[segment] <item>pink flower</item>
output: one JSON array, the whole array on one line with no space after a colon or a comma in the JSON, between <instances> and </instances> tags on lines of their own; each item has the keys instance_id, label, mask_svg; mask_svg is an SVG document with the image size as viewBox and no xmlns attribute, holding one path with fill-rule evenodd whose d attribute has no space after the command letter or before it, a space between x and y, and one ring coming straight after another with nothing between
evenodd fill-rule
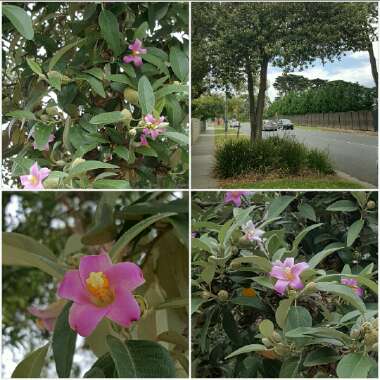
<instances>
[{"instance_id":1,"label":"pink flower","mask_svg":"<svg viewBox=\"0 0 380 380\"><path fill-rule=\"evenodd\" d=\"M363 297L364 292L363 289L358 286L358 281L355 279L344 278L342 279L341 280L341 284L348 286L360 297Z\"/></svg>"},{"instance_id":2,"label":"pink flower","mask_svg":"<svg viewBox=\"0 0 380 380\"><path fill-rule=\"evenodd\" d=\"M60 300L48 305L48 307L43 309L32 306L28 308L29 313L38 318L37 320L37 324L41 329L45 329L50 332L54 331L54 326L57 318L61 312L66 302L65 300Z\"/></svg>"},{"instance_id":3,"label":"pink flower","mask_svg":"<svg viewBox=\"0 0 380 380\"><path fill-rule=\"evenodd\" d=\"M270 275L278 280L275 285L274 288L279 294L283 295L289 286L294 289L302 289L304 286L299 276L306 269L310 266L305 262L301 262L294 265L294 258L286 258L284 262L277 260L273 265L271 270Z\"/></svg>"},{"instance_id":4,"label":"pink flower","mask_svg":"<svg viewBox=\"0 0 380 380\"><path fill-rule=\"evenodd\" d=\"M145 123L151 128L153 127L154 128L158 127L164 123L165 119L165 117L164 116L160 116L160 117L156 119L152 114L147 114L144 118Z\"/></svg>"},{"instance_id":5,"label":"pink flower","mask_svg":"<svg viewBox=\"0 0 380 380\"><path fill-rule=\"evenodd\" d=\"M147 146L148 144L148 142L146 138L145 134L141 134L140 137L140 144L143 146Z\"/></svg>"},{"instance_id":6,"label":"pink flower","mask_svg":"<svg viewBox=\"0 0 380 380\"><path fill-rule=\"evenodd\" d=\"M39 169L38 165L39 164L35 163L31 166L29 175L26 175L20 176L21 183L24 187L26 189L30 189L34 190L39 189L44 189L42 182L49 175L50 171L48 168L43 168Z\"/></svg>"},{"instance_id":7,"label":"pink flower","mask_svg":"<svg viewBox=\"0 0 380 380\"><path fill-rule=\"evenodd\" d=\"M55 136L52 134L51 133L48 139L48 143L45 145L43 150L46 151L50 150L49 149L49 143L53 142L55 140ZM34 141L32 145L35 150L37 149L37 145Z\"/></svg>"},{"instance_id":8,"label":"pink flower","mask_svg":"<svg viewBox=\"0 0 380 380\"><path fill-rule=\"evenodd\" d=\"M148 53L147 52L146 48L142 48L142 42L138 39L137 39L131 44L127 47L131 50L131 54L123 57L123 62L127 64L133 62L136 68L143 64L142 59L140 55Z\"/></svg>"},{"instance_id":9,"label":"pink flower","mask_svg":"<svg viewBox=\"0 0 380 380\"><path fill-rule=\"evenodd\" d=\"M58 295L62 298L70 300L74 302L70 309L69 316L69 321L70 327L80 335L85 337L90 335L96 327L99 322L105 317L125 327L129 327L133 321L137 321L140 317L140 308L132 293L133 290L145 282L142 271L136 264L129 262L124 262L116 264L112 263L107 253L104 251L97 255L91 255L82 257L79 265L79 270L71 270L66 273L63 280L60 284L58 290Z\"/></svg>"},{"instance_id":10,"label":"pink flower","mask_svg":"<svg viewBox=\"0 0 380 380\"><path fill-rule=\"evenodd\" d=\"M240 207L241 203L241 197L244 196L251 194L251 192L245 191L229 191L231 192L226 192L224 200L225 203L234 203L236 207Z\"/></svg>"}]
</instances>

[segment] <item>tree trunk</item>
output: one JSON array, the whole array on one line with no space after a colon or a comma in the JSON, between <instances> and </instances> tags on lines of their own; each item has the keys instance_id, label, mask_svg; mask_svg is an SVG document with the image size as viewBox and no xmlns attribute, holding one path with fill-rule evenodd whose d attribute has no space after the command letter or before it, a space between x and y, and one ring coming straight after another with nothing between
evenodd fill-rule
<instances>
[{"instance_id":1,"label":"tree trunk","mask_svg":"<svg viewBox=\"0 0 380 380\"><path fill-rule=\"evenodd\" d=\"M249 108L250 130L250 137L251 143L254 141L255 137L255 112L254 91L254 86L253 75L252 71L251 66L248 60L247 59L246 67L246 71L248 82L248 88Z\"/></svg>"},{"instance_id":2,"label":"tree trunk","mask_svg":"<svg viewBox=\"0 0 380 380\"><path fill-rule=\"evenodd\" d=\"M262 139L262 125L263 113L265 104L265 100L267 81L267 74L269 61L269 57L263 57L261 64L260 72L260 76L259 89L256 108L255 113L255 122L254 120L255 126L254 128L255 132L254 139Z\"/></svg>"},{"instance_id":3,"label":"tree trunk","mask_svg":"<svg viewBox=\"0 0 380 380\"><path fill-rule=\"evenodd\" d=\"M369 41L368 47L367 51L368 50L371 67L372 74L376 87L376 93L378 93L378 73L377 69L376 60L373 49L373 46L371 41Z\"/></svg>"}]
</instances>

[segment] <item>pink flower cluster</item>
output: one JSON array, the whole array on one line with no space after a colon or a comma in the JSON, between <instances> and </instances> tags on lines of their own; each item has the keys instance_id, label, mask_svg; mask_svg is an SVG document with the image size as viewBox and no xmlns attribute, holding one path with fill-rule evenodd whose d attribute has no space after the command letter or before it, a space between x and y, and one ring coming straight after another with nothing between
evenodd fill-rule
<instances>
[{"instance_id":1,"label":"pink flower cluster","mask_svg":"<svg viewBox=\"0 0 380 380\"><path fill-rule=\"evenodd\" d=\"M140 317L140 308L138 303L131 292L144 283L144 278L140 267L133 263L129 262L124 262L113 264L110 258L106 252L102 251L99 255L93 255L85 256L81 258L78 270L71 270L66 273L63 280L59 285L58 292L59 297L73 301L69 314L69 321L70 327L80 335L85 337L90 335L94 330L99 322L105 317L127 328L132 322L137 321Z\"/></svg>"},{"instance_id":2,"label":"pink flower cluster","mask_svg":"<svg viewBox=\"0 0 380 380\"><path fill-rule=\"evenodd\" d=\"M358 286L358 282L356 279L352 279L344 278L342 279L341 280L341 284L345 285L351 288L359 297L363 297L364 293L364 290Z\"/></svg>"},{"instance_id":3,"label":"pink flower cluster","mask_svg":"<svg viewBox=\"0 0 380 380\"><path fill-rule=\"evenodd\" d=\"M244 196L250 195L252 193L248 191L228 191L230 192L226 192L224 200L225 203L233 203L236 207L240 207L241 205L243 195Z\"/></svg>"},{"instance_id":4,"label":"pink flower cluster","mask_svg":"<svg viewBox=\"0 0 380 380\"><path fill-rule=\"evenodd\" d=\"M133 63L135 67L139 67L143 64L141 56L142 54L146 54L148 51L144 48L142 48L142 42L138 39L137 39L131 44L127 47L131 50L131 54L127 55L123 57L123 62L126 64L133 62Z\"/></svg>"},{"instance_id":5,"label":"pink flower cluster","mask_svg":"<svg viewBox=\"0 0 380 380\"><path fill-rule=\"evenodd\" d=\"M140 136L140 141L141 145L146 146L148 145L148 142L147 137L152 138L150 139L155 140L159 135L165 131L165 129L160 127L161 126L165 124L165 118L162 116L156 119L152 114L149 114L144 117L144 119L146 126L143 130L143 132Z\"/></svg>"}]
</instances>

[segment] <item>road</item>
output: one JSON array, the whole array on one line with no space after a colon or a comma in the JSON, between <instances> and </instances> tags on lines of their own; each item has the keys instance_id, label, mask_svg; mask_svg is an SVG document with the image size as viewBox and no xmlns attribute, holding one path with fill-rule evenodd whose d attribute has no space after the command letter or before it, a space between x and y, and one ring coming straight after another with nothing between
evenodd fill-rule
<instances>
[{"instance_id":1,"label":"road","mask_svg":"<svg viewBox=\"0 0 380 380\"><path fill-rule=\"evenodd\" d=\"M291 131L263 132L264 138L275 134L282 135L287 134L295 137L298 141L302 142L311 147L321 149L327 151L337 170L344 172L358 179L369 183L377 187L377 173L378 137L375 135L371 135L363 133L347 132L338 132L318 129L314 130L306 128L297 128ZM241 132L249 135L250 129L248 123L242 123Z\"/></svg>"}]
</instances>

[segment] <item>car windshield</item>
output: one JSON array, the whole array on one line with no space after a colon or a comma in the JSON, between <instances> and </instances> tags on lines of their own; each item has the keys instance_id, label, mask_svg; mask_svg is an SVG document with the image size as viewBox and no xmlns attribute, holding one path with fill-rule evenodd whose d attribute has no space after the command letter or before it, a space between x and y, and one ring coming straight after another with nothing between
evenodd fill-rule
<instances>
[{"instance_id":1,"label":"car windshield","mask_svg":"<svg viewBox=\"0 0 380 380\"><path fill-rule=\"evenodd\" d=\"M289 124L292 122L288 119L281 119L280 122L283 123Z\"/></svg>"}]
</instances>

